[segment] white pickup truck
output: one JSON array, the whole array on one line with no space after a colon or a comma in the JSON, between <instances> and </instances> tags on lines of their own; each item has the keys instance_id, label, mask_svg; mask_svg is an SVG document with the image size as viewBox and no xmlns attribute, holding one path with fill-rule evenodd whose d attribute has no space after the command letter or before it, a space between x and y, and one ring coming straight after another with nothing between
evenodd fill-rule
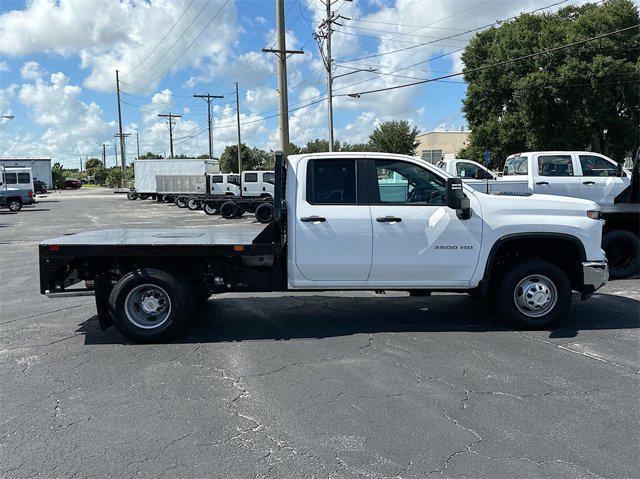
<instances>
[{"instance_id":1,"label":"white pickup truck","mask_svg":"<svg viewBox=\"0 0 640 479\"><path fill-rule=\"evenodd\" d=\"M526 193L531 192L527 180L518 177L514 179L508 178L502 178L491 171L483 165L472 160L462 159L445 159L435 165L452 175L461 178L466 184L479 191L486 193Z\"/></svg>"},{"instance_id":2,"label":"white pickup truck","mask_svg":"<svg viewBox=\"0 0 640 479\"><path fill-rule=\"evenodd\" d=\"M602 222L600 207L591 201L555 196L500 196L481 193L434 166L414 157L379 153L341 153L283 156L275 154L274 221L268 224L211 226L199 228L141 230L123 229L95 231L56 238L40 243L40 288L46 296L95 295L99 321L103 329L113 324L122 334L136 341L158 341L176 334L186 323L196 307L214 293L239 289L261 291L402 290L421 297L436 291L468 292L481 297L492 297L502 316L516 327L545 328L562 318L570 306L573 289L586 298L608 281L608 268L601 245ZM396 174L408 183L403 198L395 190L389 198L379 184Z\"/></svg>"}]
</instances>

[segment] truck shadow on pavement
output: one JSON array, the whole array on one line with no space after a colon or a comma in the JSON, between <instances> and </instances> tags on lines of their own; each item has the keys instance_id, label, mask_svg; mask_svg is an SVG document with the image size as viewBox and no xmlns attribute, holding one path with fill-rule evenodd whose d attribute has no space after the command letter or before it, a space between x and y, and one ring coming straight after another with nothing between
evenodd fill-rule
<instances>
[{"instance_id":1,"label":"truck shadow on pavement","mask_svg":"<svg viewBox=\"0 0 640 479\"><path fill-rule=\"evenodd\" d=\"M389 297L302 296L293 295L280 297L248 296L211 299L195 313L192 323L182 335L170 343L205 343L268 340L286 340L308 338L321 338L390 332L475 332L504 331L510 329L496 316L495 305L462 295L435 295L429 298ZM582 302L575 295L571 310L557 328L549 330L549 338L571 338L586 330L629 329L640 328L640 301L613 295L595 295L589 302ZM101 332L95 316L81 324L77 332L85 332L85 344L124 344L131 343L113 328Z\"/></svg>"}]
</instances>

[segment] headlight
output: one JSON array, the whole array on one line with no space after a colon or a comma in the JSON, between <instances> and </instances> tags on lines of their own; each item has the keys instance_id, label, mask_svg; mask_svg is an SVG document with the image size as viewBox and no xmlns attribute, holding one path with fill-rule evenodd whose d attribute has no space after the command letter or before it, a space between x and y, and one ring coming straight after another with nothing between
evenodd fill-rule
<instances>
[{"instance_id":1,"label":"headlight","mask_svg":"<svg viewBox=\"0 0 640 479\"><path fill-rule=\"evenodd\" d=\"M602 211L600 210L590 210L588 211L587 212L587 216L592 219L597 220L601 220L602 218Z\"/></svg>"}]
</instances>

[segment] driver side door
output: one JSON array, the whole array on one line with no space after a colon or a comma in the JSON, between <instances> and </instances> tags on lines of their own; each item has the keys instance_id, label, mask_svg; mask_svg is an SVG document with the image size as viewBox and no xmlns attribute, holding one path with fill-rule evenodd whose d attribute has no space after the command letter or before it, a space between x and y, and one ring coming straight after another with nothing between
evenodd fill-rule
<instances>
[{"instance_id":1,"label":"driver side door","mask_svg":"<svg viewBox=\"0 0 640 479\"><path fill-rule=\"evenodd\" d=\"M369 278L370 286L383 285L418 287L427 287L431 285L458 287L468 285L475 271L479 257L482 234L482 225L478 200L470 194L472 214L470 219L464 220L457 217L456 211L445 205L446 179L421 165L409 161L392 159L369 159L367 163L367 179L373 230L372 265Z\"/></svg>"}]
</instances>

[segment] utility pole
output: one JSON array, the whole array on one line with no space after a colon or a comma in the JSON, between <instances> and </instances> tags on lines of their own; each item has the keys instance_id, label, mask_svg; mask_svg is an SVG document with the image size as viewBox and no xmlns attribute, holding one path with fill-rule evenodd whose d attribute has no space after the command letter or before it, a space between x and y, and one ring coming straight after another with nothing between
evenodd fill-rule
<instances>
[{"instance_id":1,"label":"utility pole","mask_svg":"<svg viewBox=\"0 0 640 479\"><path fill-rule=\"evenodd\" d=\"M224 95L197 94L192 95L196 98L202 98L206 99L207 105L208 124L209 146L209 158L213 159L212 133L211 107L211 99L224 98Z\"/></svg>"},{"instance_id":2,"label":"utility pole","mask_svg":"<svg viewBox=\"0 0 640 479\"><path fill-rule=\"evenodd\" d=\"M103 164L103 168L106 168L106 149L107 145L108 144L104 143L100 146L102 146L103 153L102 154Z\"/></svg>"},{"instance_id":3,"label":"utility pole","mask_svg":"<svg viewBox=\"0 0 640 479\"><path fill-rule=\"evenodd\" d=\"M326 56L323 56L324 63L327 70L327 85L328 129L328 142L329 152L333 152L334 144L333 106L332 100L333 84L332 41L332 24L341 19L347 18L331 12L331 0L322 0L326 8L326 17L319 26L319 31L313 35L317 38L324 38L326 41ZM321 54L323 49L320 48Z\"/></svg>"},{"instance_id":4,"label":"utility pole","mask_svg":"<svg viewBox=\"0 0 640 479\"><path fill-rule=\"evenodd\" d=\"M117 144L118 143L114 142L115 161L115 165L113 166L117 166L118 164L118 155ZM115 135L113 136L118 136L116 135Z\"/></svg>"},{"instance_id":5,"label":"utility pole","mask_svg":"<svg viewBox=\"0 0 640 479\"><path fill-rule=\"evenodd\" d=\"M137 131L136 132L136 136L137 154L137 158L135 159L139 159L140 157L140 152L139 139L139 135Z\"/></svg>"},{"instance_id":6,"label":"utility pole","mask_svg":"<svg viewBox=\"0 0 640 479\"><path fill-rule=\"evenodd\" d=\"M118 120L120 141L121 161L121 167L124 174L126 158L125 153L125 142L123 134L122 124L121 105L120 95L119 76L119 72L120 71L116 70L116 76L117 98L117 102Z\"/></svg>"},{"instance_id":7,"label":"utility pole","mask_svg":"<svg viewBox=\"0 0 640 479\"><path fill-rule=\"evenodd\" d=\"M114 135L114 138L120 138L120 143L121 147L120 148L121 166L123 173L126 166L124 154L125 143L125 139L132 135L129 133L120 133ZM116 167L117 165L117 160L116 162Z\"/></svg>"},{"instance_id":8,"label":"utility pole","mask_svg":"<svg viewBox=\"0 0 640 479\"><path fill-rule=\"evenodd\" d=\"M285 21L284 0L276 0L276 15L277 27L278 49L262 49L263 52L275 53L278 59L278 80L279 102L279 127L280 147L285 157L288 155L290 146L289 137L288 106L287 77L286 59L288 54L303 54L303 50L287 50L285 36Z\"/></svg>"},{"instance_id":9,"label":"utility pole","mask_svg":"<svg viewBox=\"0 0 640 479\"><path fill-rule=\"evenodd\" d=\"M238 91L238 82L235 82L236 109L237 123L237 149L238 171L241 176L243 167L242 165L241 150L241 141L240 118L239 96Z\"/></svg>"},{"instance_id":10,"label":"utility pole","mask_svg":"<svg viewBox=\"0 0 640 479\"><path fill-rule=\"evenodd\" d=\"M166 114L158 114L159 118L160 117L168 118L169 131L170 149L170 158L172 159L174 158L173 143L173 138L172 134L173 126L173 119L176 118L181 118L182 115L177 115L170 113Z\"/></svg>"}]
</instances>

